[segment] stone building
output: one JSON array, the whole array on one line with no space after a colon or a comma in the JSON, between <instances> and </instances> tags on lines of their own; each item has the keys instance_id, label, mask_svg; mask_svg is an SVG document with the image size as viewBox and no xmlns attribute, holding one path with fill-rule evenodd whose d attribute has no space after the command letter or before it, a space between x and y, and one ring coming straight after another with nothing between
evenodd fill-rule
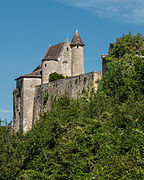
<instances>
[{"instance_id":1,"label":"stone building","mask_svg":"<svg viewBox=\"0 0 144 180\"><path fill-rule=\"evenodd\" d=\"M84 56L83 49L84 45L77 30L71 42L69 42L67 35L66 41L52 46L49 45L46 53L39 66L32 72L21 76L16 79L16 88L13 93L14 109L14 130L17 131L21 128L25 132L31 129L33 125L39 117L40 114L42 114L50 108L50 104L53 98L57 99L56 98L62 95L65 95L71 98L75 98L79 95L82 95L84 91L90 84L97 90L98 86L98 79L102 78L102 73L106 72L106 58L111 52L113 48L116 43L111 42L109 48L108 54L102 54L102 72L93 72L84 74ZM54 72L57 72L58 74L62 74L69 77L69 78L56 81L52 82L49 82L49 75ZM45 104L45 95L48 95L49 97L48 101Z\"/></svg>"},{"instance_id":2,"label":"stone building","mask_svg":"<svg viewBox=\"0 0 144 180\"><path fill-rule=\"evenodd\" d=\"M108 56L110 54L113 49L115 44L117 43L113 42L110 42L108 53L109 54L104 54L100 57L102 57L102 72L104 73L106 70L106 63L107 65L106 56Z\"/></svg>"},{"instance_id":3,"label":"stone building","mask_svg":"<svg viewBox=\"0 0 144 180\"><path fill-rule=\"evenodd\" d=\"M25 133L27 131L32 128L33 114L34 103L35 93L35 87L39 85L43 85L47 83L49 83L49 75L54 72L56 72L65 76L76 76L84 73L84 58L83 51L84 43L83 43L79 34L77 30L71 42L69 42L68 37L67 35L66 41L52 46L49 45L49 46L46 53L39 66L32 72L21 76L16 79L16 89L15 89L13 94L14 100L14 129L17 131L21 127Z\"/></svg>"}]
</instances>

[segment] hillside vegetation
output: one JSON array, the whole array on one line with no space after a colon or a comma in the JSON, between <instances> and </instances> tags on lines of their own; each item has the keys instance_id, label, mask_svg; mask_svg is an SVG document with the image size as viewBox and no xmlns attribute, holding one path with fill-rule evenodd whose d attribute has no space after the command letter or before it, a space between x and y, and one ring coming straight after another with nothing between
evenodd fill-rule
<instances>
[{"instance_id":1,"label":"hillside vegetation","mask_svg":"<svg viewBox=\"0 0 144 180\"><path fill-rule=\"evenodd\" d=\"M79 97L76 101L63 96L57 102L53 102L51 111L46 113L40 119L39 123L36 124L34 128L24 135L21 132L13 133L10 128L0 129L0 179L5 180L22 179L26 180L45 179L65 180L92 179L100 180L107 179L144 179L144 57L140 57L144 55L144 39L140 34L133 36L129 33L128 35L124 35L118 39L111 53L107 58L108 63L107 70L99 84L98 92L91 92L88 100L88 92L85 92L85 97Z\"/></svg>"}]
</instances>

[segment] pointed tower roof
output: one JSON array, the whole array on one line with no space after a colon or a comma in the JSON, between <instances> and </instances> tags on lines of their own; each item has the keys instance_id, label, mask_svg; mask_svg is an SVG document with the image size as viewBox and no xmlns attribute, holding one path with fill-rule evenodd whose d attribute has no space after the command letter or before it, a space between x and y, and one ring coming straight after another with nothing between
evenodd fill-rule
<instances>
[{"instance_id":1,"label":"pointed tower roof","mask_svg":"<svg viewBox=\"0 0 144 180\"><path fill-rule=\"evenodd\" d=\"M84 43L83 43L79 34L77 30L76 31L76 32L71 42L71 46L80 45L80 46L84 46Z\"/></svg>"}]
</instances>

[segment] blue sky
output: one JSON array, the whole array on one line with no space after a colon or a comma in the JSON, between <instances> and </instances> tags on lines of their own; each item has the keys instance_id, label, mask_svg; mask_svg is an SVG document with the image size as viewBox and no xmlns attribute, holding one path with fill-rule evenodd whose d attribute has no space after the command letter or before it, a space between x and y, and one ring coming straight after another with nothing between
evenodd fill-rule
<instances>
[{"instance_id":1,"label":"blue sky","mask_svg":"<svg viewBox=\"0 0 144 180\"><path fill-rule=\"evenodd\" d=\"M144 0L64 0L27 0L23 1L17 0L0 0L0 60L1 64L0 77L1 86L0 91L0 118L5 119L12 120L12 106L13 102L12 97L12 93L15 86L15 78L23 74L31 72L37 65L39 65L50 43L51 45L65 41L68 33L69 40L71 40L77 28L85 46L85 72L96 71L101 71L101 55L108 52L109 42L114 42L116 38L131 31L134 34L139 33L143 34L144 26Z\"/></svg>"}]
</instances>

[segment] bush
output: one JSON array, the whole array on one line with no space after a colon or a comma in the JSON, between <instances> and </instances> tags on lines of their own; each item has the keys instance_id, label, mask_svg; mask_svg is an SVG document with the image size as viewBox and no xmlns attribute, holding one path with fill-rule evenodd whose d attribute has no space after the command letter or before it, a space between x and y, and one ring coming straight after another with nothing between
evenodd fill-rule
<instances>
[{"instance_id":1,"label":"bush","mask_svg":"<svg viewBox=\"0 0 144 180\"><path fill-rule=\"evenodd\" d=\"M46 92L44 96L44 104L45 106L48 100L49 96L48 92Z\"/></svg>"},{"instance_id":2,"label":"bush","mask_svg":"<svg viewBox=\"0 0 144 180\"><path fill-rule=\"evenodd\" d=\"M122 58L116 59L109 56L111 59L106 72L102 80L100 81L98 91L90 93L89 99L82 97L74 100L64 96L59 98L57 101L53 101L51 111L44 114L37 123L27 134L23 135L19 133L14 134L8 129L1 129L0 138L0 179L54 179L139 179L144 179L144 108L144 89L143 71L144 67L143 58L126 54L124 54Z\"/></svg>"},{"instance_id":3,"label":"bush","mask_svg":"<svg viewBox=\"0 0 144 180\"><path fill-rule=\"evenodd\" d=\"M66 77L61 74L59 74L55 72L53 74L52 72L49 76L49 81L51 82L56 80L65 79Z\"/></svg>"}]
</instances>

